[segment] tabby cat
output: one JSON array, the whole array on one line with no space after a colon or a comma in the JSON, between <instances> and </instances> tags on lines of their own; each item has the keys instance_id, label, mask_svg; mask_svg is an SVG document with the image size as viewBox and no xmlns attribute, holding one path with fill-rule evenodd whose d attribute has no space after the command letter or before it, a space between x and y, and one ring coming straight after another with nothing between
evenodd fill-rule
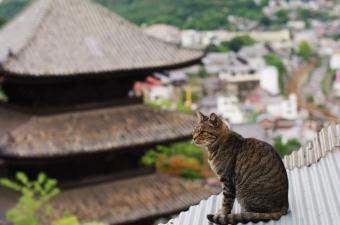
<instances>
[{"instance_id":1,"label":"tabby cat","mask_svg":"<svg viewBox=\"0 0 340 225\"><path fill-rule=\"evenodd\" d=\"M192 131L193 140L197 145L206 147L208 151L208 160L211 167L218 176L221 182L223 195L222 206L215 214L208 214L207 217L209 221L219 224L232 224L273 220L277 220L283 215L287 214L289 205L288 200L288 180L286 171L283 162L273 147L265 142L252 138L244 138L240 135L230 130L228 127L217 115L213 113L208 117L197 111L199 117L199 121ZM231 212L235 198L237 198L243 210L238 214L231 214Z\"/></svg>"}]
</instances>

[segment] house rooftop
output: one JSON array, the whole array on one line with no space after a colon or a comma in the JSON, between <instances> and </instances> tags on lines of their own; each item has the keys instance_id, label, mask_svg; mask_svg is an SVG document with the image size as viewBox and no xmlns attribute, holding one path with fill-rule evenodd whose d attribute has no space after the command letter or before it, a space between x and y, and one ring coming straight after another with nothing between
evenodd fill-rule
<instances>
[{"instance_id":1,"label":"house rooftop","mask_svg":"<svg viewBox=\"0 0 340 225\"><path fill-rule=\"evenodd\" d=\"M200 50L186 49L174 44L167 43L147 35L138 27L105 8L99 4L89 0L35 0L14 18L3 26L0 31L0 69L10 75L37 77L81 75L114 72L121 73L136 70L154 70L181 67L199 62L205 53Z\"/></svg>"},{"instance_id":2,"label":"house rooftop","mask_svg":"<svg viewBox=\"0 0 340 225\"><path fill-rule=\"evenodd\" d=\"M240 134L245 138L255 138L266 142L270 144L272 144L272 140L268 137L267 138L263 125L260 123L254 122L252 123L246 123L238 124L234 124L231 126L231 130Z\"/></svg>"},{"instance_id":3,"label":"house rooftop","mask_svg":"<svg viewBox=\"0 0 340 225\"><path fill-rule=\"evenodd\" d=\"M0 157L7 158L46 158L79 154L88 154L105 151L109 151L127 148L132 148L136 146L146 146L152 144L160 144L164 142L184 140L191 138L191 130L197 121L196 116L192 114L175 112L170 112L141 104L84 111L44 116L34 116L21 124L20 126L9 132L0 140Z\"/></svg>"}]
</instances>

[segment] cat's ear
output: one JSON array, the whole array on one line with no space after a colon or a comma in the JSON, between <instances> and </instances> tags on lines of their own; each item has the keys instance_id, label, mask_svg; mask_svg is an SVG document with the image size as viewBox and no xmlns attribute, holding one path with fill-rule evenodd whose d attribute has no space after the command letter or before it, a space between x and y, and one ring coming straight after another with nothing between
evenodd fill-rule
<instances>
[{"instance_id":1,"label":"cat's ear","mask_svg":"<svg viewBox=\"0 0 340 225\"><path fill-rule=\"evenodd\" d=\"M200 111L197 111L197 116L199 117L199 121L201 121L207 116L203 115Z\"/></svg>"},{"instance_id":2,"label":"cat's ear","mask_svg":"<svg viewBox=\"0 0 340 225\"><path fill-rule=\"evenodd\" d=\"M211 113L209 120L210 124L211 124L215 127L217 128L218 127L222 124L222 122L218 116L214 113Z\"/></svg>"}]
</instances>

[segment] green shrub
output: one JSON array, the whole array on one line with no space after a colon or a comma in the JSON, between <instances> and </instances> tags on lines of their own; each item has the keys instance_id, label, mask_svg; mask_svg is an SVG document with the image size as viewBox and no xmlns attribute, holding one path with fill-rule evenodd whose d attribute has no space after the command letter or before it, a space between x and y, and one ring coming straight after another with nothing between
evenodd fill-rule
<instances>
[{"instance_id":1,"label":"green shrub","mask_svg":"<svg viewBox=\"0 0 340 225\"><path fill-rule=\"evenodd\" d=\"M47 201L58 194L59 194L60 190L56 187L57 181L53 179L48 178L44 173L39 173L36 181L30 181L25 173L21 172L17 172L16 179L20 182L13 181L6 178L1 179L0 183L4 186L20 192L22 194L17 203L14 207L7 212L7 220L15 225L36 225L40 224L41 220L52 212L53 209L51 205L44 206ZM45 214L41 217L38 213L38 210L45 206L45 210Z\"/></svg>"},{"instance_id":2,"label":"green shrub","mask_svg":"<svg viewBox=\"0 0 340 225\"><path fill-rule=\"evenodd\" d=\"M19 182L10 180L6 178L0 179L0 184L13 190L21 192L21 196L19 199L17 204L11 209L6 214L8 222L10 222L15 225L38 225L46 223L48 221L48 217L53 210L53 206L45 204L52 198L60 193L60 189L56 187L57 183L57 180L49 178L43 172L39 173L36 180L30 181L25 173L21 172L16 172L16 178ZM65 211L62 216L62 217L51 222L51 225L79 225L78 218L67 211ZM105 223L97 222L89 222L82 225L105 225Z\"/></svg>"},{"instance_id":3,"label":"green shrub","mask_svg":"<svg viewBox=\"0 0 340 225\"><path fill-rule=\"evenodd\" d=\"M301 148L301 145L298 140L294 139L292 139L288 140L286 144L283 144L282 141L282 137L279 137L275 139L274 147L276 151L277 151L281 158L282 158L286 155L290 155L293 151L298 150Z\"/></svg>"}]
</instances>

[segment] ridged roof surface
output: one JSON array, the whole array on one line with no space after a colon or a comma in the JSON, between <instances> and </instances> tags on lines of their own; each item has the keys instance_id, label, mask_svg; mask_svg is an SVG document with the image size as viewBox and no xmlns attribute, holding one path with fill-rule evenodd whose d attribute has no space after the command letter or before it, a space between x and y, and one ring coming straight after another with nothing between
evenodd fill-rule
<instances>
[{"instance_id":1,"label":"ridged roof surface","mask_svg":"<svg viewBox=\"0 0 340 225\"><path fill-rule=\"evenodd\" d=\"M329 126L327 129L323 128L314 138L311 142L309 142L307 147L303 147L297 151L293 151L290 155L286 155L283 159L284 164L287 169L299 168L311 165L318 162L321 158L325 157L328 151L333 151L335 147L340 146L340 125L338 124L335 126Z\"/></svg>"},{"instance_id":2,"label":"ridged roof surface","mask_svg":"<svg viewBox=\"0 0 340 225\"><path fill-rule=\"evenodd\" d=\"M0 156L7 157L23 158L28 157L50 157L68 155L83 153L93 153L101 151L112 150L128 147L132 147L150 144L173 141L191 137L191 129L196 124L197 120L195 115L186 113L170 112L141 104L136 105L117 107L54 115L33 117L22 125L3 137L0 141Z\"/></svg>"},{"instance_id":3,"label":"ridged roof surface","mask_svg":"<svg viewBox=\"0 0 340 225\"><path fill-rule=\"evenodd\" d=\"M77 216L81 222L90 221L102 221L111 225L135 222L142 219L167 215L186 209L193 204L197 204L202 199L209 197L210 195L219 193L220 185L206 185L200 180L192 181L160 174L154 174L145 176L117 181L71 190L63 191L49 202L54 208L51 217L59 218L66 209Z\"/></svg>"},{"instance_id":4,"label":"ridged roof surface","mask_svg":"<svg viewBox=\"0 0 340 225\"><path fill-rule=\"evenodd\" d=\"M253 225L316 225L320 224L327 225L338 225L340 220L340 194L339 190L340 184L340 155L339 140L340 128L337 124L335 127L328 127L327 132L323 130L318 134L310 145L309 143L308 152L305 147L298 151L294 152L292 155L285 157L284 161L289 179L289 203L290 207L287 215L283 216L277 221L272 220L268 222L248 223L246 224ZM200 204L190 207L188 211L181 213L178 218L170 220L166 225L207 225L211 224L206 218L207 214L215 213L221 206L222 195L212 195L208 200L201 201ZM236 200L233 207L232 213L240 213L241 209L240 204Z\"/></svg>"},{"instance_id":5,"label":"ridged roof surface","mask_svg":"<svg viewBox=\"0 0 340 225\"><path fill-rule=\"evenodd\" d=\"M69 75L93 73L125 71L145 69L155 69L170 66L174 66L199 60L204 55L204 51L181 48L177 45L164 42L148 36L136 26L105 8L97 3L87 0L35 0L12 20L3 26L0 32L0 62L6 72L22 75L40 76L61 75Z\"/></svg>"}]
</instances>

